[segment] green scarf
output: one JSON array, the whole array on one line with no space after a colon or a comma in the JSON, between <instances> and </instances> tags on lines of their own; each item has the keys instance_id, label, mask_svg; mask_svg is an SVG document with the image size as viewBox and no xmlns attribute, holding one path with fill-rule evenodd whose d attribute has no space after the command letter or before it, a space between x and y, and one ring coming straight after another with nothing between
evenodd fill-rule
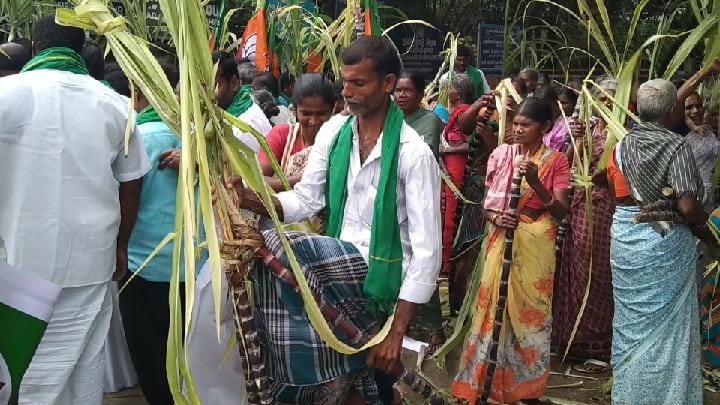
<instances>
[{"instance_id":1,"label":"green scarf","mask_svg":"<svg viewBox=\"0 0 720 405\"><path fill-rule=\"evenodd\" d=\"M397 212L397 176L399 156L400 134L404 115L394 102L391 102L383 131L381 150L381 169L374 206L370 244L369 269L364 284L364 294L368 304L368 309L373 313L383 312L387 314L391 313L398 297L402 279L402 262L403 256ZM347 193L346 189L353 135L352 127L354 118L349 118L343 126L331 146L327 176L327 235L336 238L340 236Z\"/></svg>"},{"instance_id":2,"label":"green scarf","mask_svg":"<svg viewBox=\"0 0 720 405\"><path fill-rule=\"evenodd\" d=\"M53 48L48 48L40 52L34 57L22 68L21 72L24 72L43 69L51 69L65 71L77 74L89 75L89 72L82 57L76 52L68 48L62 47L55 47Z\"/></svg>"},{"instance_id":3,"label":"green scarf","mask_svg":"<svg viewBox=\"0 0 720 405\"><path fill-rule=\"evenodd\" d=\"M236 117L238 117L245 112L252 106L253 102L253 88L249 85L242 85L239 89L230 105L227 109L227 112Z\"/></svg>"},{"instance_id":4,"label":"green scarf","mask_svg":"<svg viewBox=\"0 0 720 405\"><path fill-rule=\"evenodd\" d=\"M159 115L156 111L152 106L148 106L139 113L136 118L136 125L140 125L145 123L154 122L158 122L162 120Z\"/></svg>"},{"instance_id":5,"label":"green scarf","mask_svg":"<svg viewBox=\"0 0 720 405\"><path fill-rule=\"evenodd\" d=\"M482 73L478 69L473 66L468 66L465 73L470 77L473 82L475 86L475 98L479 98L483 96L485 91L485 81Z\"/></svg>"}]
</instances>

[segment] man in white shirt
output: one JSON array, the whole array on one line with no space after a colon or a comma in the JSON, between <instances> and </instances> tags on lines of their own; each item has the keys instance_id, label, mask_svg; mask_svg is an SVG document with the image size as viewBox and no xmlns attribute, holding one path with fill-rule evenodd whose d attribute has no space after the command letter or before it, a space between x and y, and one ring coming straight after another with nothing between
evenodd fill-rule
<instances>
[{"instance_id":1,"label":"man in white shirt","mask_svg":"<svg viewBox=\"0 0 720 405\"><path fill-rule=\"evenodd\" d=\"M359 274L361 296L355 302L377 307L387 315L388 301L395 316L387 338L368 352L366 364L371 369L391 374L399 373L403 336L419 305L428 302L435 290L441 255L440 186L439 169L432 153L416 132L402 121L402 115L390 97L394 89L401 65L395 50L386 40L374 36L357 39L344 53L341 74L344 83L343 94L352 117L335 116L320 129L301 181L292 190L275 195L274 204L281 219L288 223L304 220L328 208L327 233L338 238L338 245L332 245L327 237L313 236L319 240L312 253L322 256L322 248L345 251L349 259L338 262L337 267L348 263L348 269L340 268L331 277L315 276L321 291L313 291L327 300L327 287L323 283L336 284ZM309 390L297 393L317 399L311 387L331 389L341 404L359 394L365 402L378 402L377 391L373 393L360 369L346 366L357 358L347 355L339 361L322 359L333 366L316 365L310 377L289 365L276 364L278 356L293 358L293 352L280 348L286 341L303 338L293 330L306 326L290 323L290 337L282 327L275 329L274 318L283 311L265 316L262 307L256 322L265 324L271 345L266 346L273 354L264 353L274 383L288 385L280 391L307 384ZM255 194L243 188L241 180L234 185L242 196L242 207L266 215L266 210ZM350 319L362 330L362 318L383 318L374 311L362 310ZM262 283L255 282L256 293L260 303L281 304L269 302L274 291L264 291ZM352 246L363 261L363 274L351 273L354 254L347 247ZM325 344L312 335L310 347L316 350ZM337 302L346 315L354 310L351 304ZM265 233L268 249L272 251L275 237ZM330 366L354 377L344 382L342 372L331 373ZM310 265L302 267L310 280L315 269ZM329 350L321 352L323 356L341 356ZM389 295L386 288L394 283L394 290ZM255 272L258 279L264 278L264 272ZM389 214L383 207L393 207ZM283 255L273 251L276 258Z\"/></svg>"},{"instance_id":2,"label":"man in white shirt","mask_svg":"<svg viewBox=\"0 0 720 405\"><path fill-rule=\"evenodd\" d=\"M240 67L234 56L224 52L218 52L213 55L214 62L218 63L216 99L219 106L249 125L265 136L270 132L272 126L262 110L254 101L252 95L252 78L249 83L240 77ZM260 148L259 143L251 134L245 133L234 128L234 135L257 152Z\"/></svg>"},{"instance_id":3,"label":"man in white shirt","mask_svg":"<svg viewBox=\"0 0 720 405\"><path fill-rule=\"evenodd\" d=\"M50 322L20 387L19 404L101 404L103 391L104 344L111 317L110 279L120 279L128 270L128 241L137 215L142 177L150 167L139 135L134 127L127 151L124 150L124 136L128 115L127 104L120 95L91 77L80 55L85 36L83 30L56 25L53 14L38 21L34 38L35 57L24 67L22 73L0 79L0 236L6 243L9 264L49 280L62 288Z\"/></svg>"}]
</instances>

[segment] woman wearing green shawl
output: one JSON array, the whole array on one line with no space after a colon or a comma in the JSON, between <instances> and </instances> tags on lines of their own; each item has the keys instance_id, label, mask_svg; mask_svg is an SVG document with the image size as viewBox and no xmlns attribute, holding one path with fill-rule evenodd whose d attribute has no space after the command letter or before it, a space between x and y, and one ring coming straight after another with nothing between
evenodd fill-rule
<instances>
[{"instance_id":1,"label":"woman wearing green shawl","mask_svg":"<svg viewBox=\"0 0 720 405\"><path fill-rule=\"evenodd\" d=\"M410 126L417 131L418 135L426 142L435 156L439 156L439 151L440 137L444 128L444 124L440 120L432 111L426 109L421 106L423 96L425 88L425 80L419 73L410 71L402 71L396 86L394 94L398 107L403 111L405 122Z\"/></svg>"}]
</instances>

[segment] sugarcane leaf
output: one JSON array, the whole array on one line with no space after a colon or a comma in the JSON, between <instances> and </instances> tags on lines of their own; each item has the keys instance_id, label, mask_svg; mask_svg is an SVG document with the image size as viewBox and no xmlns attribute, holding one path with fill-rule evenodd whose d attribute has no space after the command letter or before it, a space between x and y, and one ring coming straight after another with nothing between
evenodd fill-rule
<instances>
[{"instance_id":1,"label":"sugarcane leaf","mask_svg":"<svg viewBox=\"0 0 720 405\"><path fill-rule=\"evenodd\" d=\"M663 76L667 80L671 79L693 50L707 35L713 28L717 28L718 23L720 23L720 14L712 14L703 20L696 28L691 31L686 39L678 48L674 56L668 66Z\"/></svg>"},{"instance_id":2,"label":"sugarcane leaf","mask_svg":"<svg viewBox=\"0 0 720 405\"><path fill-rule=\"evenodd\" d=\"M413 24L422 25L427 27L432 28L437 30L437 28L431 24L423 20L413 19L408 20L402 21L392 25L383 31L381 35L386 37L389 33L389 32L395 29L400 26L404 25Z\"/></svg>"},{"instance_id":3,"label":"sugarcane leaf","mask_svg":"<svg viewBox=\"0 0 720 405\"><path fill-rule=\"evenodd\" d=\"M612 44L613 48L617 49L615 44L613 32L611 23L607 8L605 4L604 0L595 0L596 6L598 10L605 29L606 34ZM640 6L636 7L636 12L644 6L641 1ZM632 37L633 31L628 33L630 39ZM585 0L579 0L579 2L585 3Z\"/></svg>"},{"instance_id":4,"label":"sugarcane leaf","mask_svg":"<svg viewBox=\"0 0 720 405\"><path fill-rule=\"evenodd\" d=\"M629 49L636 30L637 24L641 17L642 13L650 0L641 0L634 10L630 25L628 30L626 42L624 49L623 55L623 59L624 59Z\"/></svg>"},{"instance_id":5,"label":"sugarcane leaf","mask_svg":"<svg viewBox=\"0 0 720 405\"><path fill-rule=\"evenodd\" d=\"M161 241L141 264L137 269L133 271L131 275L128 279L119 290L118 294L121 294L130 282L137 276L142 272L147 265L168 243L176 238L177 234L178 233L172 232L165 236L165 238Z\"/></svg>"}]
</instances>

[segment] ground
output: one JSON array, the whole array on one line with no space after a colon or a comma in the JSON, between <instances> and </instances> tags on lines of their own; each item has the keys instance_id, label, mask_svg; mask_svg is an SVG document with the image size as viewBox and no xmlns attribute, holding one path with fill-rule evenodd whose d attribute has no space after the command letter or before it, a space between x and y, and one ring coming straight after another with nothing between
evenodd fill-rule
<instances>
[{"instance_id":1,"label":"ground","mask_svg":"<svg viewBox=\"0 0 720 405\"><path fill-rule=\"evenodd\" d=\"M610 405L609 389L602 387L609 385L610 372L592 376L584 375L570 370L575 363L570 360L561 365L561 359L554 356L551 360L551 373L546 391L540 402L545 404L568 405ZM460 355L460 348L457 348L447 356L446 370L441 369L437 368L433 360L426 360L423 367L423 373L437 389L447 389L451 380L454 376L448 375L447 370L456 370L458 359ZM147 405L139 389L132 389L113 394L107 395L102 405ZM405 403L413 405L424 403L422 399L413 393L406 384L401 388L405 397ZM405 350L403 354L403 364L409 367L416 364L417 356L416 352ZM720 393L706 390L704 404L720 404ZM442 283L440 289L441 301L445 312L444 317L449 319L446 284Z\"/></svg>"},{"instance_id":2,"label":"ground","mask_svg":"<svg viewBox=\"0 0 720 405\"><path fill-rule=\"evenodd\" d=\"M563 405L610 405L611 401L608 394L604 393L602 386L608 381L609 373L598 376L594 376L589 379L576 377L579 373L573 372L571 377L566 377L561 375L551 374L545 395L540 399L541 403ZM107 395L102 405L147 405L139 389L132 389L113 394ZM439 388L447 388L451 377L445 371L435 368L432 361L426 361L424 368L424 374ZM406 385L402 387L406 404L423 404L421 398L415 395ZM552 364L553 373L565 373L572 363L568 363L564 366L560 365L559 359L553 357ZM720 404L720 393L705 391L705 402L707 404ZM414 365L416 361L416 352L405 351L403 357L403 363L407 365ZM452 370L456 368L458 355L457 350L448 357L448 368Z\"/></svg>"}]
</instances>

